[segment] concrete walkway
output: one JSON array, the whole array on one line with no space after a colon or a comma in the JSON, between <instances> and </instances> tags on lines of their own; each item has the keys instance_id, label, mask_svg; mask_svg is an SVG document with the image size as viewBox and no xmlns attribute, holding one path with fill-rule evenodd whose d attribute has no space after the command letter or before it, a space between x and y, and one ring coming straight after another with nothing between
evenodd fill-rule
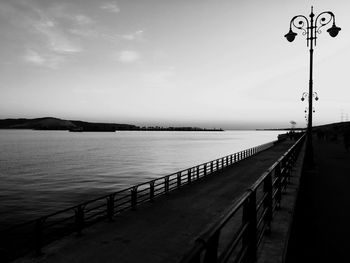
<instances>
[{"instance_id":1,"label":"concrete walkway","mask_svg":"<svg viewBox=\"0 0 350 263\"><path fill-rule=\"evenodd\" d=\"M315 168L307 171L302 175L301 186L295 212L294 222L292 228L287 255L286 263L301 262L350 262L350 153L346 151L342 141L327 141L314 139L315 164Z\"/></svg>"},{"instance_id":2,"label":"concrete walkway","mask_svg":"<svg viewBox=\"0 0 350 263\"><path fill-rule=\"evenodd\" d=\"M58 241L43 249L45 253L41 258L23 258L16 262L145 262L155 263L160 262L178 262L194 241L196 237L225 212L228 207L270 166L295 142L286 141L244 161L238 163L200 182L173 192L167 196L158 199L152 204L145 204L136 211L130 211L118 216L111 223L103 222L85 230L83 237L70 236L62 240Z\"/></svg>"}]
</instances>

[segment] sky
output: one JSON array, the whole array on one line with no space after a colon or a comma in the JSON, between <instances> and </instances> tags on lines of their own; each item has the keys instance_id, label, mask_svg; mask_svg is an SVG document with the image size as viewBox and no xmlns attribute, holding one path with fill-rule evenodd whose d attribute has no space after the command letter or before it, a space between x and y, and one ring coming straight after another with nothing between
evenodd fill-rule
<instances>
[{"instance_id":1,"label":"sky","mask_svg":"<svg viewBox=\"0 0 350 263\"><path fill-rule=\"evenodd\" d=\"M64 119L122 123L140 125L220 127L224 129L290 127L290 120L296 121L298 127L305 127L305 109L308 103L300 100L302 93L308 91L309 75L309 52L305 38L300 30L293 30L298 34L294 42L290 43L283 37L288 31L291 18L299 14L309 16L312 4L316 15L324 11L331 11L335 14L337 26L342 28L337 38L331 38L326 31L327 25L318 36L314 54L314 89L318 94L319 99L315 104L314 125L324 124L349 120L350 110L349 60L350 56L350 15L350 0L291 1L279 0L128 0L109 1L89 0L0 0L0 31L1 35L0 56L0 118L32 118L52 116Z\"/></svg>"}]
</instances>

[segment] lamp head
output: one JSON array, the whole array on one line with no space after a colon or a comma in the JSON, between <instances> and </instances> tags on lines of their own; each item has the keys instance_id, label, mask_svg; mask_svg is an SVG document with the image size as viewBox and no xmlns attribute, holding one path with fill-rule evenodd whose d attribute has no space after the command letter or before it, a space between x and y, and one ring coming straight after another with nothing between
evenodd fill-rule
<instances>
[{"instance_id":1,"label":"lamp head","mask_svg":"<svg viewBox=\"0 0 350 263\"><path fill-rule=\"evenodd\" d=\"M306 99L303 97L302 96L301 101L304 101Z\"/></svg>"},{"instance_id":2,"label":"lamp head","mask_svg":"<svg viewBox=\"0 0 350 263\"><path fill-rule=\"evenodd\" d=\"M317 101L320 99L316 96L315 99Z\"/></svg>"},{"instance_id":3,"label":"lamp head","mask_svg":"<svg viewBox=\"0 0 350 263\"><path fill-rule=\"evenodd\" d=\"M294 41L295 37L296 37L297 33L294 32L290 29L288 33L285 35L286 39L290 42Z\"/></svg>"},{"instance_id":4,"label":"lamp head","mask_svg":"<svg viewBox=\"0 0 350 263\"><path fill-rule=\"evenodd\" d=\"M337 27L334 23L333 26L327 30L327 31L331 37L336 37L341 29L340 27Z\"/></svg>"}]
</instances>

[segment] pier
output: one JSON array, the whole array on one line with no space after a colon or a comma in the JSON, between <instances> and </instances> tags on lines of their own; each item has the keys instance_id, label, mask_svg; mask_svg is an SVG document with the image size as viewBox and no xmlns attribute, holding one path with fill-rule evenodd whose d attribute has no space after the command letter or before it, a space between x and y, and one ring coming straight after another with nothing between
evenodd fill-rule
<instances>
[{"instance_id":1,"label":"pier","mask_svg":"<svg viewBox=\"0 0 350 263\"><path fill-rule=\"evenodd\" d=\"M252 232L252 223L256 222L256 230L261 238L266 231L271 231L272 212L279 209L283 192L292 174L292 165L297 159L297 155L302 144L302 138L297 145L295 140L286 140L257 147L215 160L163 178L163 183L156 182L146 185L142 184L129 189L130 196L127 203L131 206L129 210L108 215L108 207L112 207L111 201L107 202L107 219L90 227L75 228L76 232L63 238L48 244L31 254L19 259L15 262L141 262L177 262L199 262L197 257L214 259L206 262L215 262L221 251L218 245L208 246L213 237L209 235L216 227L225 228L227 220L222 221L227 215L234 216L234 224L245 229L236 229L242 233L233 239L241 244L242 251L248 249L249 253L245 253L241 255L255 255L250 260L255 260L258 246L261 240L253 237ZM232 241L233 237L227 235L225 231L221 231L222 235L220 239ZM76 224L82 209L77 206L75 210ZM85 207L85 214L80 220L89 218ZM203 238L204 234L208 239Z\"/></svg>"},{"instance_id":2,"label":"pier","mask_svg":"<svg viewBox=\"0 0 350 263\"><path fill-rule=\"evenodd\" d=\"M1 33L0 100L0 263L258 263L349 262L350 210L350 110L347 66L348 62L350 34L341 34L350 22L349 1L333 1L331 5L320 0L305 13L298 13L308 1L256 1L249 3L242 1L120 1L0 0ZM301 39L306 40L305 46L291 44Z\"/></svg>"}]
</instances>

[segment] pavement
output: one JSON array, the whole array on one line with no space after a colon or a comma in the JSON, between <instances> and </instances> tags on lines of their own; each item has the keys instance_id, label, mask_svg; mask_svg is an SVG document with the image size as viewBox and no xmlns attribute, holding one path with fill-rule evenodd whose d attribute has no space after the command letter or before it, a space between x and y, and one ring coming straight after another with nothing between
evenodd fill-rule
<instances>
[{"instance_id":1,"label":"pavement","mask_svg":"<svg viewBox=\"0 0 350 263\"><path fill-rule=\"evenodd\" d=\"M178 262L193 243L196 238L214 222L223 215L234 202L249 187L292 145L295 141L286 141L243 161L242 161L190 186L184 187L158 199L153 203L148 203L139 207L136 211L129 211L117 216L113 222L102 222L84 230L83 236L72 235L51 244L43 249L44 253L41 257L35 257L29 256L18 260L15 262L48 262L52 263L65 262L118 262L122 263L139 262L168 262Z\"/></svg>"},{"instance_id":2,"label":"pavement","mask_svg":"<svg viewBox=\"0 0 350 263\"><path fill-rule=\"evenodd\" d=\"M330 140L320 139L314 138L314 151L315 167L304 171L300 184L300 188L295 211L287 253L286 263L303 262L350 262L350 157L350 153L346 151L341 135Z\"/></svg>"}]
</instances>

